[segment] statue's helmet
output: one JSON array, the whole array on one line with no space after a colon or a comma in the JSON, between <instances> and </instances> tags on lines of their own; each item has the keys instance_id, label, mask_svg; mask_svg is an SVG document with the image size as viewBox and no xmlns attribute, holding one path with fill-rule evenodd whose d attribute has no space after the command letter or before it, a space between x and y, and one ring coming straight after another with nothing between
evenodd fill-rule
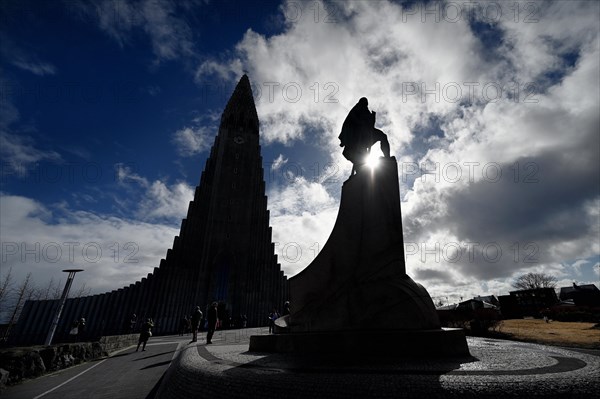
<instances>
[{"instance_id":1,"label":"statue's helmet","mask_svg":"<svg viewBox=\"0 0 600 399\"><path fill-rule=\"evenodd\" d=\"M368 106L368 101L366 97L362 97L361 99L360 97L359 104L360 104L364 106Z\"/></svg>"}]
</instances>

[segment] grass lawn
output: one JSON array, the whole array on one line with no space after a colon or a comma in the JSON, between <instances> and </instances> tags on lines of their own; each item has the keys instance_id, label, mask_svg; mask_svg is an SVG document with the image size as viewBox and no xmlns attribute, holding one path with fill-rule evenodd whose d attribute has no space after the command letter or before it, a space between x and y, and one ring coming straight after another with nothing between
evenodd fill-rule
<instances>
[{"instance_id":1,"label":"grass lawn","mask_svg":"<svg viewBox=\"0 0 600 399\"><path fill-rule=\"evenodd\" d=\"M564 322L552 321L547 323L542 320L534 319L512 319L503 321L498 331L509 339L520 341L531 342L555 345L585 348L600 349L600 329L596 328L592 328L595 323L571 322Z\"/></svg>"}]
</instances>

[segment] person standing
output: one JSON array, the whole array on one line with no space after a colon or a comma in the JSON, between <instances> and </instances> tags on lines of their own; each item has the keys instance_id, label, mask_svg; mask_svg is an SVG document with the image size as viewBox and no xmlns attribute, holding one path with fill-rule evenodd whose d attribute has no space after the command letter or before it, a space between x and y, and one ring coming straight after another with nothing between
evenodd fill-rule
<instances>
[{"instance_id":1,"label":"person standing","mask_svg":"<svg viewBox=\"0 0 600 399\"><path fill-rule=\"evenodd\" d=\"M209 308L207 312L207 319L208 323L207 328L207 340L206 344L212 344L212 338L216 329L218 318L217 306L217 302L213 302Z\"/></svg>"},{"instance_id":2,"label":"person standing","mask_svg":"<svg viewBox=\"0 0 600 399\"><path fill-rule=\"evenodd\" d=\"M135 332L135 329L137 321L137 315L134 313L133 313L130 320L129 325L129 333L132 334Z\"/></svg>"},{"instance_id":3,"label":"person standing","mask_svg":"<svg viewBox=\"0 0 600 399\"><path fill-rule=\"evenodd\" d=\"M71 339L69 339L73 342L77 342L78 334L79 334L79 330L78 325L79 327L79 322L80 321L76 320L72 323L71 329L69 333Z\"/></svg>"},{"instance_id":4,"label":"person standing","mask_svg":"<svg viewBox=\"0 0 600 399\"><path fill-rule=\"evenodd\" d=\"M152 335L152 334L151 330L154 326L153 322L151 318L148 318L146 322L142 325L137 347L136 352L138 351L141 344L143 344L142 351L145 351L145 348L148 340Z\"/></svg>"},{"instance_id":5,"label":"person standing","mask_svg":"<svg viewBox=\"0 0 600 399\"><path fill-rule=\"evenodd\" d=\"M84 339L85 339L86 327L86 321L84 317L81 317L78 323L78 336L80 341Z\"/></svg>"},{"instance_id":6,"label":"person standing","mask_svg":"<svg viewBox=\"0 0 600 399\"><path fill-rule=\"evenodd\" d=\"M186 315L184 315L180 321L179 334L179 336L183 336L186 333L188 324L188 319Z\"/></svg>"},{"instance_id":7,"label":"person standing","mask_svg":"<svg viewBox=\"0 0 600 399\"><path fill-rule=\"evenodd\" d=\"M191 320L191 328L193 337L192 338L192 342L197 342L197 335L200 323L203 317L203 313L201 311L199 306L197 306L192 315Z\"/></svg>"},{"instance_id":8,"label":"person standing","mask_svg":"<svg viewBox=\"0 0 600 399\"><path fill-rule=\"evenodd\" d=\"M275 320L280 317L279 316L278 312L274 309L273 310L269 315L268 317L269 319L269 334L272 333L274 333L275 325Z\"/></svg>"}]
</instances>

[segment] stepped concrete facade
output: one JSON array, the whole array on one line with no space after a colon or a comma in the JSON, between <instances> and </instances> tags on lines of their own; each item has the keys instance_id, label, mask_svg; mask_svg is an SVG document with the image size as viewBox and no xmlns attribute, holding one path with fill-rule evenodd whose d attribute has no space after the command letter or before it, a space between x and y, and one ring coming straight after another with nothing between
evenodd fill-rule
<instances>
[{"instance_id":1,"label":"stepped concrete facade","mask_svg":"<svg viewBox=\"0 0 600 399\"><path fill-rule=\"evenodd\" d=\"M151 274L128 286L103 294L68 299L63 310L56 337L64 336L73 320L86 317L88 336L112 335L128 332L132 313L137 314L138 324L148 317L153 318L155 325L154 332L160 334L178 332L181 317L190 314L197 304L203 309L214 300L219 303L219 317L236 319L245 314L248 327L265 325L270 311L274 308L280 308L289 295L288 282L279 265L272 240L259 141L259 122L248 77L244 75L237 85L223 112L219 129L186 217L182 222L179 235L175 237L172 247ZM59 300L27 301L11 338L14 344L43 342Z\"/></svg>"}]
</instances>

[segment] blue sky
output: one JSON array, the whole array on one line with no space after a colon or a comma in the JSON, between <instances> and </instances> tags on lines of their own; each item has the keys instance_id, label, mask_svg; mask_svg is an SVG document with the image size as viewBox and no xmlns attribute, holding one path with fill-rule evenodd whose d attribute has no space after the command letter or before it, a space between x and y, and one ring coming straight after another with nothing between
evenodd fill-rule
<instances>
[{"instance_id":1,"label":"blue sky","mask_svg":"<svg viewBox=\"0 0 600 399\"><path fill-rule=\"evenodd\" d=\"M408 274L427 287L433 297L453 300L480 294L506 294L516 276L531 271L551 273L562 284L598 282L600 251L599 121L599 5L595 2L475 2L472 10L460 2L375 2L259 1L255 2L139 0L50 1L2 1L0 30L1 228L1 275L11 268L18 280L31 272L37 285L60 279L63 267L81 267L87 270L76 277L96 294L131 283L151 272L172 245L213 141L223 107L241 75L247 71L253 86L261 127L262 150L274 241L283 268L290 277L306 266L325 243L335 221L341 184L350 173L351 164L342 157L337 138L345 115L361 96L367 96L377 115L377 126L386 132L399 165Z\"/></svg>"}]
</instances>

